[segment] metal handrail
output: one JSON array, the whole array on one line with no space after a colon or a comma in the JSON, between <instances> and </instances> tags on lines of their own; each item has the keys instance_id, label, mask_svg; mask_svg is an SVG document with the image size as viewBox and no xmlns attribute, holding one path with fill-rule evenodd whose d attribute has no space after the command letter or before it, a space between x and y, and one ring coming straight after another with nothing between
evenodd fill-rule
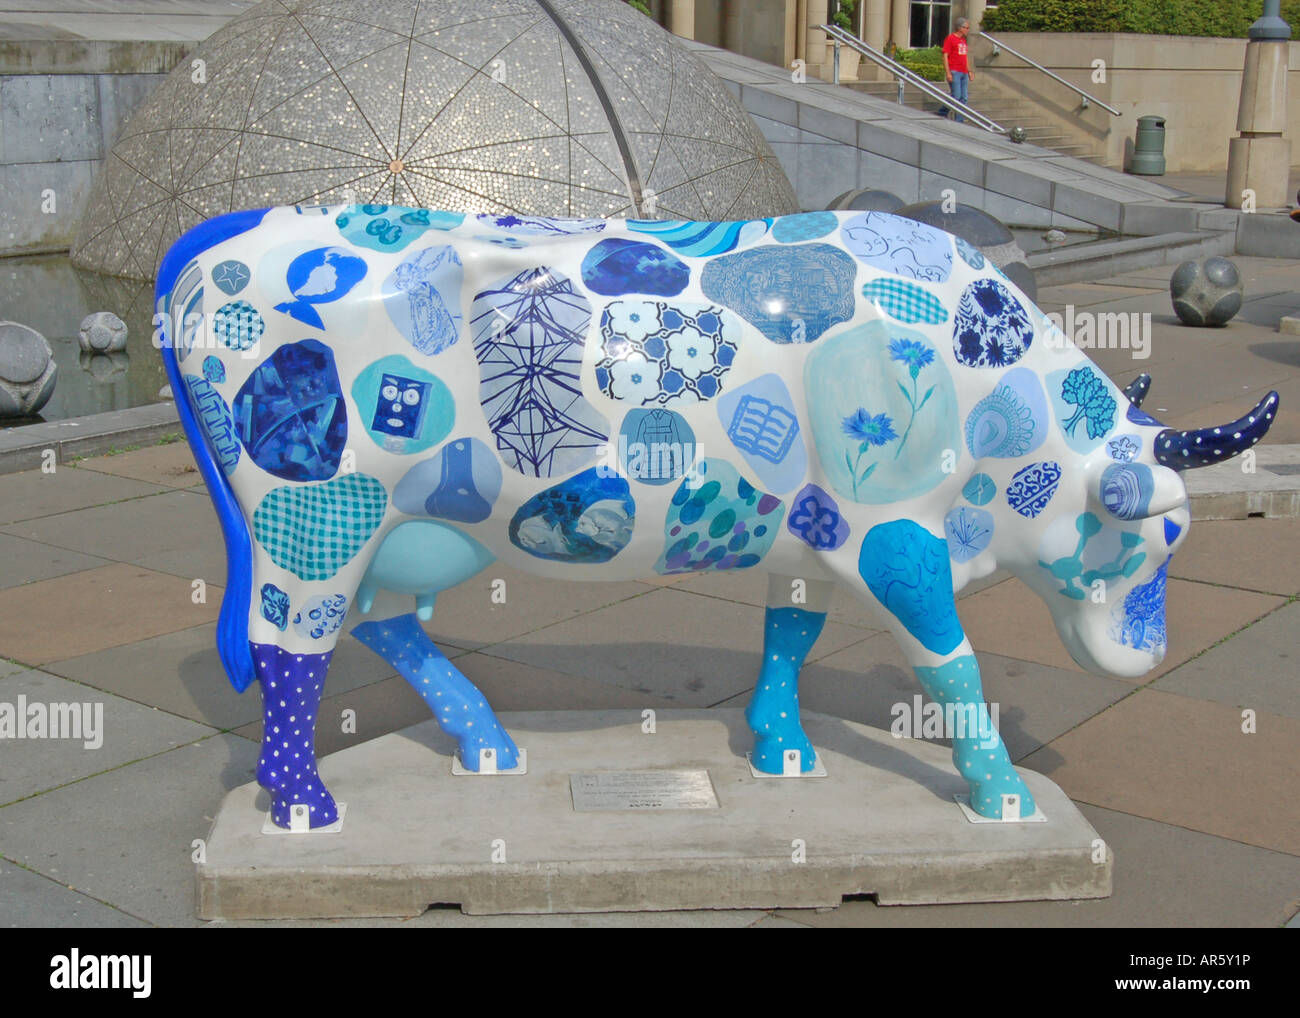
<instances>
[{"instance_id":1,"label":"metal handrail","mask_svg":"<svg viewBox=\"0 0 1300 1018\"><path fill-rule=\"evenodd\" d=\"M1005 135L1009 133L1008 129L951 96L931 82L890 58L838 26L824 24L819 27L831 38L835 45L833 64L833 83L839 84L839 54L841 45L848 45L893 75L898 80L898 103L903 103L903 88L905 82L940 102L946 107L962 114L975 125L992 133Z\"/></svg>"},{"instance_id":2,"label":"metal handrail","mask_svg":"<svg viewBox=\"0 0 1300 1018\"><path fill-rule=\"evenodd\" d=\"M1095 103L1116 117L1122 116L1122 112L1090 94L1034 60L1010 46L998 40L987 32L981 31L980 36L990 41L993 45L992 58L996 58L1003 49L1070 89L1082 97L1082 108L1087 109L1091 103Z\"/></svg>"}]
</instances>

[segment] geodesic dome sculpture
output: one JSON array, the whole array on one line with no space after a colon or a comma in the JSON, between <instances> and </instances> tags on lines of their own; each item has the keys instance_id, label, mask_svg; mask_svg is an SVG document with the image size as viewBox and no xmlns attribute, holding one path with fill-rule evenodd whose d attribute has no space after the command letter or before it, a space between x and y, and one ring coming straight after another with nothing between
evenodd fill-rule
<instances>
[{"instance_id":1,"label":"geodesic dome sculpture","mask_svg":"<svg viewBox=\"0 0 1300 1018\"><path fill-rule=\"evenodd\" d=\"M719 220L764 217L798 211L792 187L755 124L718 78L656 23L615 0L268 0L232 20L193 51L132 117L99 172L71 254L76 265L106 273L150 280L163 253L182 232L206 218L237 209L283 204L374 203L481 212Z\"/></svg>"}]
</instances>

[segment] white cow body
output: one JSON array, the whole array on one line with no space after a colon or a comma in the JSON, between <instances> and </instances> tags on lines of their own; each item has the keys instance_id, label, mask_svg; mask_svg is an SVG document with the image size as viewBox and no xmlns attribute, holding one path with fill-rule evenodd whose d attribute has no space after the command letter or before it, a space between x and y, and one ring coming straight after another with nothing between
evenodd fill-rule
<instances>
[{"instance_id":1,"label":"white cow body","mask_svg":"<svg viewBox=\"0 0 1300 1018\"><path fill-rule=\"evenodd\" d=\"M268 683L282 663L325 668L345 613L358 622L379 588L414 594L426 618L436 595L494 560L553 579L628 580L724 568L770 576L768 645L796 624L789 695L836 584L855 593L879 625L893 631L931 693L959 674L983 709L974 657L956 619L952 591L1002 565L1043 596L1070 651L1084 666L1135 677L1163 657L1163 568L1189 524L1179 476L1158 461L1159 424L1140 412L977 251L932 228L876 213L818 213L736 225L546 220L351 206L277 209L214 220L178 243L159 274L159 310L167 322L169 374L227 532L232 579L219 642L237 687L262 678L270 728L279 717ZM793 700L763 700L764 677L750 715L764 758L796 742L811 768ZM999 742L983 788L961 743L953 749L980 812L1000 816L1003 795L1028 796ZM278 768L269 732L259 777L277 793L277 823L294 803L308 803L313 826L330 822L332 802ZM418 690L439 657L431 648L407 669ZM394 635L362 627L357 634L391 659ZM637 452L665 454L648 474ZM504 732L478 744L511 750Z\"/></svg>"}]
</instances>

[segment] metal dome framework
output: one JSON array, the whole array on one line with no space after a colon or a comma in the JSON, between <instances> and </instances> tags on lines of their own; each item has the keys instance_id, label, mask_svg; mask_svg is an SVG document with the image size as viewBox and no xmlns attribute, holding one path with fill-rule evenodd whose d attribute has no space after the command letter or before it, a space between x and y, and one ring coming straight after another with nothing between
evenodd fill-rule
<instances>
[{"instance_id":1,"label":"metal dome framework","mask_svg":"<svg viewBox=\"0 0 1300 1018\"><path fill-rule=\"evenodd\" d=\"M182 232L206 218L236 209L282 204L355 202L562 216L616 216L718 220L773 216L799 210L792 188L756 125L721 82L659 26L618 0L303 0L268 0L237 17L194 50L133 116L99 172L72 251L75 264L104 273L150 280L163 253Z\"/></svg>"}]
</instances>

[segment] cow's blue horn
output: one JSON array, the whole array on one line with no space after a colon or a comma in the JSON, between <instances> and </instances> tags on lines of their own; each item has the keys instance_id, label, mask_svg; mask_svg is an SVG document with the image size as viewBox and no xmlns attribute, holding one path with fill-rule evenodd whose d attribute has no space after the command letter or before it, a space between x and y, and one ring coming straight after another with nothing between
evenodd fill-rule
<instances>
[{"instance_id":1,"label":"cow's blue horn","mask_svg":"<svg viewBox=\"0 0 1300 1018\"><path fill-rule=\"evenodd\" d=\"M1205 466L1224 461L1251 448L1263 438L1271 425L1280 401L1277 392L1270 392L1256 407L1245 416L1231 423L1219 427L1182 431L1166 429L1157 434L1154 451L1158 462L1175 470L1182 470Z\"/></svg>"},{"instance_id":2,"label":"cow's blue horn","mask_svg":"<svg viewBox=\"0 0 1300 1018\"><path fill-rule=\"evenodd\" d=\"M1149 391L1152 379L1148 373L1141 373L1130 382L1123 390L1124 394L1132 405L1139 408Z\"/></svg>"}]
</instances>

